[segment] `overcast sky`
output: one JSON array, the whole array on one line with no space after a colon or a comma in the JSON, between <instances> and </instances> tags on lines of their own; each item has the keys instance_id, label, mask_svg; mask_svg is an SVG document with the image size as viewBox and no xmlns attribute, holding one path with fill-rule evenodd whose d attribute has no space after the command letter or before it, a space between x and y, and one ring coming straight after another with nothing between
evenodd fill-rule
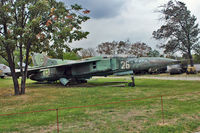
<instances>
[{"instance_id":1,"label":"overcast sky","mask_svg":"<svg viewBox=\"0 0 200 133\"><path fill-rule=\"evenodd\" d=\"M61 0L67 3L76 3L82 5L82 7L89 9L92 12L88 15L92 18L86 22L82 26L83 30L91 32L87 38L69 45L73 48L77 47L88 48L90 47L95 48L99 44L103 42L116 40L115 41L125 40L128 39L132 42L144 42L153 48L156 48L156 44L160 43L152 38L152 32L160 27L160 25L163 23L157 19L159 19L160 14L155 12L158 7L168 2L168 0ZM200 21L200 0L182 0L186 5L193 15L194 14L197 18L198 24Z\"/></svg>"}]
</instances>

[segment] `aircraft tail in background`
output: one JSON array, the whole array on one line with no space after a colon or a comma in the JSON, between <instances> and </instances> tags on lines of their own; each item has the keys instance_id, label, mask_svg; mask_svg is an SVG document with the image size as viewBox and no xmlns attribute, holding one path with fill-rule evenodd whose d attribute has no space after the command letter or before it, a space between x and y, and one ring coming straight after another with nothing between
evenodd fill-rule
<instances>
[{"instance_id":1,"label":"aircraft tail in background","mask_svg":"<svg viewBox=\"0 0 200 133\"><path fill-rule=\"evenodd\" d=\"M46 55L38 53L35 53L32 57L33 65L36 66L41 67L42 66L46 66L48 59L49 59Z\"/></svg>"},{"instance_id":2,"label":"aircraft tail in background","mask_svg":"<svg viewBox=\"0 0 200 133\"><path fill-rule=\"evenodd\" d=\"M0 64L0 77L3 78L7 75L9 75L10 71L10 68L7 66L3 64Z\"/></svg>"}]
</instances>

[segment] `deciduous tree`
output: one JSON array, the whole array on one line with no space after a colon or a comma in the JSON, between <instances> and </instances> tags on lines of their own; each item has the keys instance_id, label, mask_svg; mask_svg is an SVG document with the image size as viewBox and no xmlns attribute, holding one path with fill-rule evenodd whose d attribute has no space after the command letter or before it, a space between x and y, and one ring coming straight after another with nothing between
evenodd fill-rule
<instances>
[{"instance_id":1,"label":"deciduous tree","mask_svg":"<svg viewBox=\"0 0 200 133\"><path fill-rule=\"evenodd\" d=\"M182 53L187 55L187 56L190 61L190 65L193 66L193 63L192 52L194 52L195 48L199 47L199 42L198 44L200 28L199 30L198 25L196 22L196 18L193 14L192 16L191 13L187 8L185 4L185 3L179 1L171 0L168 3L162 6L160 12L160 13L164 16L160 19L164 21L164 24L157 30L153 32L153 37L158 40L162 40L163 43L158 47L163 48L165 53L174 53L178 51L182 52Z\"/></svg>"},{"instance_id":2,"label":"deciduous tree","mask_svg":"<svg viewBox=\"0 0 200 133\"><path fill-rule=\"evenodd\" d=\"M25 92L25 85L26 81L28 64L29 56L31 52L37 52L52 51L61 55L63 55L63 52L69 50L67 43L79 40L83 38L86 38L89 33L81 30L81 23L86 21L90 18L85 15L90 12L77 4L67 7L62 2L58 2L55 0L1 0L0 3L0 50L1 50L0 54L4 59L8 61L14 83L15 95L24 94ZM19 85L17 80L17 76L15 70L15 65L14 52L17 48L20 52L20 68L22 77L21 84L21 90L19 89ZM22 67L23 60L25 60L25 68ZM25 55L22 54L25 53Z\"/></svg>"},{"instance_id":3,"label":"deciduous tree","mask_svg":"<svg viewBox=\"0 0 200 133\"><path fill-rule=\"evenodd\" d=\"M98 53L102 55L133 55L139 57L141 57L148 56L152 49L152 48L145 43L140 42L134 43L129 42L129 40L125 40L127 41L121 41L117 42L117 41L110 42L106 42L98 45L97 50Z\"/></svg>"},{"instance_id":4,"label":"deciduous tree","mask_svg":"<svg viewBox=\"0 0 200 133\"><path fill-rule=\"evenodd\" d=\"M106 55L113 55L117 54L117 42L113 41L114 42L106 42L102 43L97 46L97 51L99 54Z\"/></svg>"},{"instance_id":5,"label":"deciduous tree","mask_svg":"<svg viewBox=\"0 0 200 133\"><path fill-rule=\"evenodd\" d=\"M83 49L78 52L81 57L82 58L86 58L96 56L97 54L94 48L86 48L88 49Z\"/></svg>"},{"instance_id":6,"label":"deciduous tree","mask_svg":"<svg viewBox=\"0 0 200 133\"><path fill-rule=\"evenodd\" d=\"M133 44L130 46L129 54L134 55L138 57L147 57L151 49L152 48L147 45L148 44L138 42Z\"/></svg>"},{"instance_id":7,"label":"deciduous tree","mask_svg":"<svg viewBox=\"0 0 200 133\"><path fill-rule=\"evenodd\" d=\"M159 51L155 49L152 49L152 47L148 54L148 57L160 57L161 55Z\"/></svg>"},{"instance_id":8,"label":"deciduous tree","mask_svg":"<svg viewBox=\"0 0 200 133\"><path fill-rule=\"evenodd\" d=\"M117 41L110 42L106 42L102 43L97 46L97 52L100 54L105 55L109 55L124 54L128 54L128 49L129 51L130 44L129 40L125 40L127 41L121 41L117 42Z\"/></svg>"}]
</instances>

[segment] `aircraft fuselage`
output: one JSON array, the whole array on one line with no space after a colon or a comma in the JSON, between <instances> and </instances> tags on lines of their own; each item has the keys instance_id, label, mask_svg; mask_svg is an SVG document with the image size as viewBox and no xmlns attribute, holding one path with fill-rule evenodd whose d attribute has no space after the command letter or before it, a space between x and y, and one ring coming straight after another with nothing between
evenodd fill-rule
<instances>
[{"instance_id":1,"label":"aircraft fuselage","mask_svg":"<svg viewBox=\"0 0 200 133\"><path fill-rule=\"evenodd\" d=\"M153 58L143 57L139 58L131 57L98 57L98 58L98 60L90 61L92 62L87 62L88 60L92 60L97 58L97 57L95 58L89 58L87 59L85 63L78 64L74 64L67 66L60 66L52 68L48 68L39 70L39 72L31 74L30 79L38 81L55 81L64 78L68 80L74 79L81 80L88 79L92 77L93 76L106 76L116 74L122 74L120 75L127 74L133 74L134 69L135 70L142 70L150 68L159 66L166 65L173 61L174 60L163 58ZM59 63L56 64L55 59L48 59L49 61L48 62L54 61L54 65L59 65Z\"/></svg>"}]
</instances>

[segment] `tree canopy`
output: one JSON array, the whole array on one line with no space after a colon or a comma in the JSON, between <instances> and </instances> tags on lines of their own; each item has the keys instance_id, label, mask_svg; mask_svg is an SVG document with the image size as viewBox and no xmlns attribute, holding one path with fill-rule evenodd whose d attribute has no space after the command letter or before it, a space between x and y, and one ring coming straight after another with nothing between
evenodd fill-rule
<instances>
[{"instance_id":1,"label":"tree canopy","mask_svg":"<svg viewBox=\"0 0 200 133\"><path fill-rule=\"evenodd\" d=\"M81 57L82 58L86 58L96 56L97 54L94 48L86 48L88 49L83 49L78 52Z\"/></svg>"},{"instance_id":2,"label":"tree canopy","mask_svg":"<svg viewBox=\"0 0 200 133\"><path fill-rule=\"evenodd\" d=\"M145 43L141 42L132 43L128 41L130 40L125 40L127 41L121 41L117 42L117 41L110 42L106 42L102 43L97 46L97 52L102 55L133 55L137 57L141 57L154 56L160 56L159 51L155 50L154 50L149 46Z\"/></svg>"}]
</instances>

